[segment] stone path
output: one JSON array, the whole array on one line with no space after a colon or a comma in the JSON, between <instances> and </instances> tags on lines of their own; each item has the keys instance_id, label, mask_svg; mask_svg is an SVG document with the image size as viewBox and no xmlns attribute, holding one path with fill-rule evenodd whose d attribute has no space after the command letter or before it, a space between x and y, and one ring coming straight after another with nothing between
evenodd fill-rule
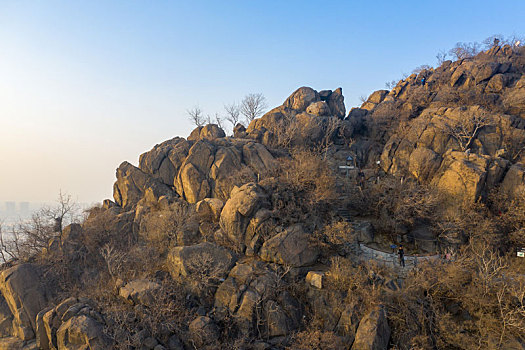
<instances>
[{"instance_id":1,"label":"stone path","mask_svg":"<svg viewBox=\"0 0 525 350\"><path fill-rule=\"evenodd\" d=\"M405 255L405 267L400 267L399 260L397 253L388 253L368 247L361 243L359 246L359 254L356 256L363 261L374 261L383 266L390 268L400 275L404 275L411 270L417 267L421 263L425 261L435 261L441 258L439 255L429 255L413 256Z\"/></svg>"}]
</instances>

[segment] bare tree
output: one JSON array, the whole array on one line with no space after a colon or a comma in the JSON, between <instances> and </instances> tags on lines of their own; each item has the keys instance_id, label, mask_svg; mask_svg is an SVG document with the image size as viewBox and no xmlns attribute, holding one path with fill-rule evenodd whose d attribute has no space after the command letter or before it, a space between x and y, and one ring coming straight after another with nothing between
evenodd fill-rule
<instances>
[{"instance_id":1,"label":"bare tree","mask_svg":"<svg viewBox=\"0 0 525 350\"><path fill-rule=\"evenodd\" d=\"M391 90L396 87L397 83L396 79L385 83L385 87L389 90Z\"/></svg>"},{"instance_id":2,"label":"bare tree","mask_svg":"<svg viewBox=\"0 0 525 350\"><path fill-rule=\"evenodd\" d=\"M478 112L467 117L465 116L453 120L447 118L444 122L444 131L457 141L457 142L460 147L461 151L465 151L471 147L472 143L477 136L480 130L487 126L492 125L492 118L484 112Z\"/></svg>"},{"instance_id":3,"label":"bare tree","mask_svg":"<svg viewBox=\"0 0 525 350\"><path fill-rule=\"evenodd\" d=\"M438 65L439 66L441 65L446 61L448 54L445 50L440 50L436 55L436 57Z\"/></svg>"},{"instance_id":4,"label":"bare tree","mask_svg":"<svg viewBox=\"0 0 525 350\"><path fill-rule=\"evenodd\" d=\"M224 120L223 117L220 116L219 113L216 112L214 116L214 123L218 125L218 127L224 130L223 124Z\"/></svg>"},{"instance_id":5,"label":"bare tree","mask_svg":"<svg viewBox=\"0 0 525 350\"><path fill-rule=\"evenodd\" d=\"M247 125L253 120L261 116L267 107L266 98L260 93L256 93L254 94L250 94L244 97L241 103L240 108L240 112L246 119Z\"/></svg>"},{"instance_id":6,"label":"bare tree","mask_svg":"<svg viewBox=\"0 0 525 350\"><path fill-rule=\"evenodd\" d=\"M194 107L186 111L187 113L188 118L194 125L198 127L202 126L205 122L205 117L204 117L201 109L197 106Z\"/></svg>"},{"instance_id":7,"label":"bare tree","mask_svg":"<svg viewBox=\"0 0 525 350\"><path fill-rule=\"evenodd\" d=\"M75 222L79 221L79 215L80 209L77 202L73 201L71 194L64 193L60 190L56 205L52 206L46 206L42 208L40 213L45 219L53 221L54 226L53 231L62 234L62 230L65 225Z\"/></svg>"},{"instance_id":8,"label":"bare tree","mask_svg":"<svg viewBox=\"0 0 525 350\"><path fill-rule=\"evenodd\" d=\"M466 43L458 42L455 47L452 48L449 52L449 54L459 60L460 59L466 59L471 58L476 55L480 52L480 44L476 42Z\"/></svg>"},{"instance_id":9,"label":"bare tree","mask_svg":"<svg viewBox=\"0 0 525 350\"><path fill-rule=\"evenodd\" d=\"M230 124L231 122L233 129L240 121L240 107L237 103L233 103L229 105L224 105L224 108L226 112L226 116L225 118Z\"/></svg>"},{"instance_id":10,"label":"bare tree","mask_svg":"<svg viewBox=\"0 0 525 350\"><path fill-rule=\"evenodd\" d=\"M504 42L504 38L503 35L499 34L495 34L483 40L482 44L484 45L485 49L489 49L493 47L494 46L498 46Z\"/></svg>"},{"instance_id":11,"label":"bare tree","mask_svg":"<svg viewBox=\"0 0 525 350\"><path fill-rule=\"evenodd\" d=\"M20 256L19 234L15 231L10 235L5 234L3 230L3 224L0 220L0 257L4 263L9 261L18 259Z\"/></svg>"},{"instance_id":12,"label":"bare tree","mask_svg":"<svg viewBox=\"0 0 525 350\"><path fill-rule=\"evenodd\" d=\"M429 70L433 68L430 65L424 64L415 68L412 72L413 73L418 74L425 70Z\"/></svg>"}]
</instances>

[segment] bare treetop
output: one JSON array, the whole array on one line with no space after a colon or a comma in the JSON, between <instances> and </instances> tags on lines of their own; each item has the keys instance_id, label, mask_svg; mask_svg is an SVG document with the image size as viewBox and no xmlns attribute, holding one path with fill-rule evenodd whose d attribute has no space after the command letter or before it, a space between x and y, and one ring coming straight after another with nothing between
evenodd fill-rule
<instances>
[{"instance_id":1,"label":"bare treetop","mask_svg":"<svg viewBox=\"0 0 525 350\"><path fill-rule=\"evenodd\" d=\"M259 93L249 94L242 100L240 108L240 112L246 119L248 124L253 120L261 116L267 107L266 99L263 94Z\"/></svg>"},{"instance_id":2,"label":"bare treetop","mask_svg":"<svg viewBox=\"0 0 525 350\"><path fill-rule=\"evenodd\" d=\"M240 119L240 105L236 104L237 103L233 103L229 105L224 105L224 108L226 113L226 117L225 117L228 122L232 124L232 127L234 127L239 123Z\"/></svg>"},{"instance_id":3,"label":"bare treetop","mask_svg":"<svg viewBox=\"0 0 525 350\"><path fill-rule=\"evenodd\" d=\"M196 106L186 111L187 113L188 118L194 125L198 127L202 126L205 122L205 118L200 107Z\"/></svg>"}]
</instances>

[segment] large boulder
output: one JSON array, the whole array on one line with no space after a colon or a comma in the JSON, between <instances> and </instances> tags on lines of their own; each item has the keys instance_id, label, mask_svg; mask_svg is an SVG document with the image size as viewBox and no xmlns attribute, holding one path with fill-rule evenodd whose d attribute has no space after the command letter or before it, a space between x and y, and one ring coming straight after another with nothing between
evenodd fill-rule
<instances>
[{"instance_id":1,"label":"large boulder","mask_svg":"<svg viewBox=\"0 0 525 350\"><path fill-rule=\"evenodd\" d=\"M210 143L206 141L197 141L191 148L187 157L182 164L175 184L178 194L192 204L209 196L211 189L208 179L208 173L214 161L215 147Z\"/></svg>"},{"instance_id":2,"label":"large boulder","mask_svg":"<svg viewBox=\"0 0 525 350\"><path fill-rule=\"evenodd\" d=\"M219 221L222 210L224 206L224 202L217 198L206 198L196 203L196 211L202 220L207 220L215 222Z\"/></svg>"},{"instance_id":3,"label":"large boulder","mask_svg":"<svg viewBox=\"0 0 525 350\"><path fill-rule=\"evenodd\" d=\"M331 113L331 115L336 117L342 119L344 118L346 114L346 110L344 102L344 97L342 93L342 88L338 88L332 92L329 96L327 100Z\"/></svg>"},{"instance_id":4,"label":"large boulder","mask_svg":"<svg viewBox=\"0 0 525 350\"><path fill-rule=\"evenodd\" d=\"M307 106L306 112L313 115L318 116L327 116L331 113L330 109L328 105L325 101L319 101L311 103L308 107Z\"/></svg>"},{"instance_id":5,"label":"large boulder","mask_svg":"<svg viewBox=\"0 0 525 350\"><path fill-rule=\"evenodd\" d=\"M46 305L48 301L48 292L44 286L39 270L34 266L30 264L20 264L3 271L0 275L0 290L14 318L13 323L13 327L14 335L23 340L28 340L35 337L36 325L36 316Z\"/></svg>"},{"instance_id":6,"label":"large boulder","mask_svg":"<svg viewBox=\"0 0 525 350\"><path fill-rule=\"evenodd\" d=\"M433 177L435 173L439 168L442 160L440 155L428 148L424 147L418 147L411 153L409 157L409 161L408 170L418 181L422 182L426 182Z\"/></svg>"},{"instance_id":7,"label":"large boulder","mask_svg":"<svg viewBox=\"0 0 525 350\"><path fill-rule=\"evenodd\" d=\"M78 315L70 318L60 326L57 332L57 336L58 350L78 350L82 349L99 350L103 350L111 348L113 344L112 340L104 333L102 324L89 316L83 315Z\"/></svg>"},{"instance_id":8,"label":"large boulder","mask_svg":"<svg viewBox=\"0 0 525 350\"><path fill-rule=\"evenodd\" d=\"M161 286L156 282L145 279L139 279L131 281L119 289L119 295L125 300L132 303L137 304L145 304L149 305L153 303L155 299L155 292L160 289Z\"/></svg>"},{"instance_id":9,"label":"large boulder","mask_svg":"<svg viewBox=\"0 0 525 350\"><path fill-rule=\"evenodd\" d=\"M140 155L139 162L139 168L144 172L153 175L161 180L165 184L169 186L173 186L180 167L187 156L191 145L191 143L179 137L177 137L154 146L153 149Z\"/></svg>"},{"instance_id":10,"label":"large boulder","mask_svg":"<svg viewBox=\"0 0 525 350\"><path fill-rule=\"evenodd\" d=\"M4 297L0 293L0 338L7 337L13 335L13 315Z\"/></svg>"},{"instance_id":11,"label":"large boulder","mask_svg":"<svg viewBox=\"0 0 525 350\"><path fill-rule=\"evenodd\" d=\"M230 176L242 168L241 162L242 158L241 152L235 147L231 146L232 147L224 147L218 148L215 154L215 158L209 172L209 182L212 189L212 196L224 200L228 198L232 185L229 180Z\"/></svg>"},{"instance_id":12,"label":"large boulder","mask_svg":"<svg viewBox=\"0 0 525 350\"><path fill-rule=\"evenodd\" d=\"M104 322L102 316L90 306L87 299L79 299L71 297L63 301L55 307L42 310L37 317L38 330L37 333L37 343L40 349L50 349L54 350L69 349L102 349L111 348L112 342L110 339L103 331Z\"/></svg>"},{"instance_id":13,"label":"large boulder","mask_svg":"<svg viewBox=\"0 0 525 350\"><path fill-rule=\"evenodd\" d=\"M198 348L203 348L203 347L215 344L215 346L218 339L219 339L220 333L219 329L215 322L211 318L204 316L197 316L189 325L189 334L192 341L194 345Z\"/></svg>"},{"instance_id":14,"label":"large boulder","mask_svg":"<svg viewBox=\"0 0 525 350\"><path fill-rule=\"evenodd\" d=\"M251 219L256 212L267 204L267 196L263 188L254 183L249 183L237 188L237 187L232 190L230 198L225 204L221 214L220 226L231 242L244 249L245 235L247 227Z\"/></svg>"},{"instance_id":15,"label":"large boulder","mask_svg":"<svg viewBox=\"0 0 525 350\"><path fill-rule=\"evenodd\" d=\"M279 282L279 278L276 273L270 270L261 261L253 261L238 264L231 270L227 278L218 288L215 294L215 307L219 316L224 317L232 314L236 324L242 332L248 334L256 329L257 325L265 325L263 332L270 337L288 335L299 326L302 314L300 304L286 292L275 293L275 289Z\"/></svg>"},{"instance_id":16,"label":"large boulder","mask_svg":"<svg viewBox=\"0 0 525 350\"><path fill-rule=\"evenodd\" d=\"M209 277L222 278L226 276L236 261L236 255L228 249L209 242L205 242L191 246L183 246L175 247L169 251L167 263L170 272L174 278L190 276L194 274L209 274Z\"/></svg>"},{"instance_id":17,"label":"large boulder","mask_svg":"<svg viewBox=\"0 0 525 350\"><path fill-rule=\"evenodd\" d=\"M444 192L455 198L461 197L471 202L475 202L479 197L483 188L487 174L488 159L474 154L466 155L462 152L457 152L453 151L445 154L442 167L442 175L435 178L434 183Z\"/></svg>"},{"instance_id":18,"label":"large boulder","mask_svg":"<svg viewBox=\"0 0 525 350\"><path fill-rule=\"evenodd\" d=\"M501 190L511 198L517 193L521 190L521 191L525 190L525 165L517 163L510 167L504 178L504 179L501 185Z\"/></svg>"},{"instance_id":19,"label":"large boulder","mask_svg":"<svg viewBox=\"0 0 525 350\"><path fill-rule=\"evenodd\" d=\"M309 87L301 87L294 92L287 98L283 104L284 107L290 108L299 112L304 112L311 103L315 102L320 101L320 97L317 91Z\"/></svg>"},{"instance_id":20,"label":"large boulder","mask_svg":"<svg viewBox=\"0 0 525 350\"><path fill-rule=\"evenodd\" d=\"M116 171L117 180L114 185L114 193L113 195L116 203L120 206L126 209L130 209L138 203L143 197L146 191L149 190L152 195L157 198L172 192L168 186L152 176L144 172L138 168L127 162L123 162Z\"/></svg>"},{"instance_id":21,"label":"large boulder","mask_svg":"<svg viewBox=\"0 0 525 350\"><path fill-rule=\"evenodd\" d=\"M363 317L360 322L355 336L355 340L352 346L351 350L387 350L391 331L387 321L386 312L383 307L376 307Z\"/></svg>"},{"instance_id":22,"label":"large boulder","mask_svg":"<svg viewBox=\"0 0 525 350\"><path fill-rule=\"evenodd\" d=\"M305 231L302 225L294 225L266 241L261 248L259 253L261 258L266 261L296 267L307 266L316 262L319 254L319 249L308 242L310 235Z\"/></svg>"},{"instance_id":23,"label":"large boulder","mask_svg":"<svg viewBox=\"0 0 525 350\"><path fill-rule=\"evenodd\" d=\"M264 145L257 143L250 142L244 145L242 149L243 161L252 169L258 174L263 174L273 169L278 165L275 159Z\"/></svg>"}]
</instances>

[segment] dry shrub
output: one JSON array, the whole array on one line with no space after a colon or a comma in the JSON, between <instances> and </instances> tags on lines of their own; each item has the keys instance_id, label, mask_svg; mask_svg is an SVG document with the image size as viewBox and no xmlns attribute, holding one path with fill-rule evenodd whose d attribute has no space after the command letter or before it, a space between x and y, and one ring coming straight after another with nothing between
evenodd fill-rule
<instances>
[{"instance_id":1,"label":"dry shrub","mask_svg":"<svg viewBox=\"0 0 525 350\"><path fill-rule=\"evenodd\" d=\"M361 264L355 265L350 259L339 257L332 257L329 269L326 275L326 283L327 289L345 295L345 304L359 305L365 308L369 306L376 305L380 299L380 285L383 281L379 277L385 273L379 267L366 264Z\"/></svg>"},{"instance_id":2,"label":"dry shrub","mask_svg":"<svg viewBox=\"0 0 525 350\"><path fill-rule=\"evenodd\" d=\"M173 203L166 207L152 208L150 212L145 215L140 224L140 234L149 243L156 247L161 253L165 253L170 246L177 245L186 245L196 241L198 234L198 218L194 206L184 201L180 200Z\"/></svg>"},{"instance_id":3,"label":"dry shrub","mask_svg":"<svg viewBox=\"0 0 525 350\"><path fill-rule=\"evenodd\" d=\"M323 157L314 151L302 150L294 150L291 155L291 159L283 159L279 170L281 174L280 180L285 182L291 189L305 194L310 203L331 201L338 197L335 188L335 176L334 172L322 158Z\"/></svg>"},{"instance_id":4,"label":"dry shrub","mask_svg":"<svg viewBox=\"0 0 525 350\"><path fill-rule=\"evenodd\" d=\"M278 166L270 176L261 182L271 195L271 204L279 223L286 226L296 223L305 223L313 227L317 227L331 215L330 208L337 197L335 173L323 159L322 155L317 152L309 150L294 150L289 158L281 158Z\"/></svg>"},{"instance_id":5,"label":"dry shrub","mask_svg":"<svg viewBox=\"0 0 525 350\"><path fill-rule=\"evenodd\" d=\"M351 224L345 221L335 221L325 226L320 230L316 231L315 236L316 244L320 247L324 254L324 256L328 256L335 252L341 255L348 255L350 252L349 246L356 242L356 236Z\"/></svg>"},{"instance_id":6,"label":"dry shrub","mask_svg":"<svg viewBox=\"0 0 525 350\"><path fill-rule=\"evenodd\" d=\"M117 343L116 349L142 348L144 337L153 336L162 343L167 344L169 337L174 334L181 336L187 334L187 325L191 320L192 315L187 307L185 297L186 293L182 293L184 287L169 279L167 279L161 283L161 287L155 291L151 303L134 307L128 303L124 303L115 296L107 295L99 301L103 307L105 320L107 325L105 330L107 334L113 337Z\"/></svg>"},{"instance_id":7,"label":"dry shrub","mask_svg":"<svg viewBox=\"0 0 525 350\"><path fill-rule=\"evenodd\" d=\"M307 330L297 333L293 337L292 344L286 348L289 350L322 350L326 349L337 350L342 350L347 349L347 345L345 345L344 338L336 335L335 333L330 331L312 330Z\"/></svg>"},{"instance_id":8,"label":"dry shrub","mask_svg":"<svg viewBox=\"0 0 525 350\"><path fill-rule=\"evenodd\" d=\"M375 184L366 188L364 196L367 198L372 213L378 219L377 228L381 231L389 233L395 232L400 226L411 227L417 222L426 221L432 221L438 213L437 210L442 204L440 195L432 187L419 184L415 181L411 180L404 180L389 176L383 178Z\"/></svg>"},{"instance_id":9,"label":"dry shrub","mask_svg":"<svg viewBox=\"0 0 525 350\"><path fill-rule=\"evenodd\" d=\"M513 267L509 258L500 254L484 242L474 240L461 251L453 262L438 262L421 264L418 269L405 280L404 288L391 294L386 300L390 324L393 330L391 341L401 349L411 349L410 344L414 344L424 348L446 348L469 349L474 347L488 349L505 349L516 345L516 341L524 342L525 320L525 278Z\"/></svg>"}]
</instances>

